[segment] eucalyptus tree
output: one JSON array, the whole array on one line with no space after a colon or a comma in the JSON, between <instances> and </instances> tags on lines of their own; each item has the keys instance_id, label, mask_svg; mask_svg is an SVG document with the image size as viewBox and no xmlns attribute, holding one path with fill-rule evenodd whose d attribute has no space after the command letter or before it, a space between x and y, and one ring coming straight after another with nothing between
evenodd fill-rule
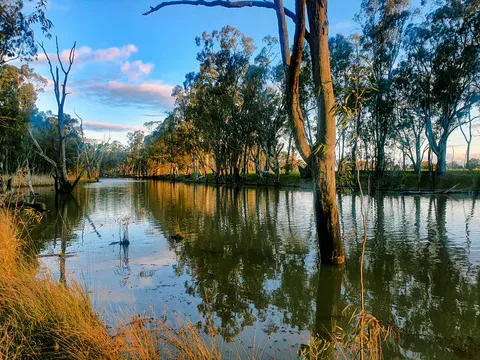
<instances>
[{"instance_id":1,"label":"eucalyptus tree","mask_svg":"<svg viewBox=\"0 0 480 360\"><path fill-rule=\"evenodd\" d=\"M295 0L295 12L285 8L282 0L266 1L231 1L177 0L169 2L163 2L151 8L143 15L148 15L168 6L177 5L188 5L213 7L218 6L229 8L256 7L265 8L274 10L277 18L280 45L283 65L287 78L285 90L287 96L286 107L294 134L297 150L306 163L311 165L314 178L314 199L318 240L320 247L320 253L322 261L327 263L340 264L346 260L341 235L336 197L335 161L336 123L334 112L335 104L330 67L330 58L328 44L329 24L327 14L328 0ZM300 73L306 37L309 43L316 103L317 117L317 132L315 142L312 147L308 142L305 129L305 120L300 101ZM286 18L287 16L294 21L295 27L293 47L291 52ZM309 30L305 28L308 14Z\"/></svg>"},{"instance_id":2,"label":"eucalyptus tree","mask_svg":"<svg viewBox=\"0 0 480 360\"><path fill-rule=\"evenodd\" d=\"M353 62L354 56L354 48L351 40L343 35L337 34L336 36L329 39L329 44L331 59L331 66L333 85L336 101L339 104L344 103L348 94L343 90L349 87L350 77L350 73L354 66ZM345 113L339 111L337 118L337 127L340 128L340 135L338 141L340 146L339 169L340 171L345 155L345 145L347 130L348 130L349 120Z\"/></svg>"},{"instance_id":3,"label":"eucalyptus tree","mask_svg":"<svg viewBox=\"0 0 480 360\"><path fill-rule=\"evenodd\" d=\"M126 147L118 140L114 140L113 142L105 144L105 152L101 167L101 175L117 176L120 175L127 175L126 167L127 151Z\"/></svg>"},{"instance_id":4,"label":"eucalyptus tree","mask_svg":"<svg viewBox=\"0 0 480 360\"><path fill-rule=\"evenodd\" d=\"M193 118L195 115L194 111L195 87L195 73L188 73L186 77L183 88L179 86L175 87L172 94L175 98L175 106L172 115L172 123L177 129L177 139L181 144L182 147L176 151L190 158L190 165L184 165L184 167L192 167L195 178L199 176L200 165L206 174L208 166L208 160L211 149L210 145L204 140L204 135L195 125Z\"/></svg>"},{"instance_id":5,"label":"eucalyptus tree","mask_svg":"<svg viewBox=\"0 0 480 360\"><path fill-rule=\"evenodd\" d=\"M280 169L279 159L280 153L283 148L283 144L280 140L283 134L284 127L286 122L285 98L281 90L283 79L278 76L278 68L272 65L274 54L274 46L278 44L278 40L272 37L266 37L264 40L266 45L255 58L255 62L249 66L244 82L244 86L242 90L243 95L242 114L249 118L245 121L249 126L249 131L252 133L254 141L259 150L263 149L265 156L265 164L264 171L274 170L275 178L278 181ZM254 162L259 165L258 155ZM273 167L271 163L273 157Z\"/></svg>"},{"instance_id":6,"label":"eucalyptus tree","mask_svg":"<svg viewBox=\"0 0 480 360\"><path fill-rule=\"evenodd\" d=\"M426 150L425 143L426 139L425 135L426 123L425 118L421 110L422 106L422 86L421 69L418 68L418 63L412 59L417 55L415 47L406 47L406 58L399 64L395 72L394 80L395 90L395 108L394 129L395 135L403 153L410 159L415 173L420 175L423 157Z\"/></svg>"},{"instance_id":7,"label":"eucalyptus tree","mask_svg":"<svg viewBox=\"0 0 480 360\"><path fill-rule=\"evenodd\" d=\"M391 0L363 0L360 13L356 17L362 29L361 43L367 57L371 64L375 79L375 87L379 90L372 94L369 110L372 121L370 125L375 138L376 172L376 179L382 179L386 163L385 149L388 138L392 131L394 112L393 76L396 62L400 52L405 30L412 13L408 0L403 1Z\"/></svg>"},{"instance_id":8,"label":"eucalyptus tree","mask_svg":"<svg viewBox=\"0 0 480 360\"><path fill-rule=\"evenodd\" d=\"M244 95L242 91L250 63L250 58L254 50L253 40L231 26L224 26L221 31L213 31L211 34L204 32L201 38L197 37L196 42L201 49L197 56L200 63L200 71L196 77L192 119L195 125L203 134L207 142L211 144L212 152L215 162L215 172L217 178L227 175L238 175L240 158L243 152L243 146L248 145L251 140L251 125L249 116L243 116Z\"/></svg>"},{"instance_id":9,"label":"eucalyptus tree","mask_svg":"<svg viewBox=\"0 0 480 360\"><path fill-rule=\"evenodd\" d=\"M6 62L17 59L28 61L32 60L37 54L37 47L35 39L33 25L38 24L42 32L48 39L50 36L50 31L53 26L52 22L47 19L45 12L47 5L47 0L29 0L28 3L33 4L33 11L27 15L23 0L8 0L0 2L0 66L4 65Z\"/></svg>"},{"instance_id":10,"label":"eucalyptus tree","mask_svg":"<svg viewBox=\"0 0 480 360\"><path fill-rule=\"evenodd\" d=\"M472 115L474 109L470 108L468 110L466 125L466 130L464 129L463 124L460 127L461 132L467 144L467 147L465 157L465 166L469 171L473 170L470 157L471 157L471 148L473 137L473 123L480 118L480 114L476 116ZM477 111L480 110L480 105L477 109Z\"/></svg>"},{"instance_id":11,"label":"eucalyptus tree","mask_svg":"<svg viewBox=\"0 0 480 360\"><path fill-rule=\"evenodd\" d=\"M418 72L416 81L419 83L420 109L426 125L426 135L429 143L429 147L437 157L437 175L446 175L447 163L446 159L448 139L452 132L464 123L470 108L480 100L478 94L478 84L480 80L480 47L478 37L480 30L480 2L473 0L463 0L459 1L443 0L440 5L428 14L426 20L422 23L412 25L409 30L408 46L416 50L410 54Z\"/></svg>"},{"instance_id":12,"label":"eucalyptus tree","mask_svg":"<svg viewBox=\"0 0 480 360\"><path fill-rule=\"evenodd\" d=\"M35 110L35 105L38 93L42 92L47 80L36 74L27 64L18 67L6 64L0 67L0 147L1 151L0 156L0 172L3 170L8 173L16 170L24 165L18 163L18 161L25 161L25 148L26 142L24 138L25 131L28 126L31 116Z\"/></svg>"},{"instance_id":13,"label":"eucalyptus tree","mask_svg":"<svg viewBox=\"0 0 480 360\"><path fill-rule=\"evenodd\" d=\"M140 130L135 130L137 131L127 133L128 146L128 154L127 163L129 168L129 172L131 175L140 176L146 175L146 152L144 140L145 136L144 132Z\"/></svg>"}]
</instances>

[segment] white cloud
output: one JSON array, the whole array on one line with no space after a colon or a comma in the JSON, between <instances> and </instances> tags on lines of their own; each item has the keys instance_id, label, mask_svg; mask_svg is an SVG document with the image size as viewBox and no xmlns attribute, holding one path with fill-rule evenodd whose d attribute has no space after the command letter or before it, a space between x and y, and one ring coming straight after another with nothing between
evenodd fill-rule
<instances>
[{"instance_id":1,"label":"white cloud","mask_svg":"<svg viewBox=\"0 0 480 360\"><path fill-rule=\"evenodd\" d=\"M83 126L85 130L99 131L122 132L128 131L145 130L143 127L139 126L131 126L115 124L102 122L91 121L83 122Z\"/></svg>"},{"instance_id":2,"label":"white cloud","mask_svg":"<svg viewBox=\"0 0 480 360\"><path fill-rule=\"evenodd\" d=\"M81 85L84 93L95 97L99 100L107 104L114 106L131 106L139 108L164 109L173 109L174 100L171 95L173 87L159 82L146 82L135 84L116 81L108 82L87 82Z\"/></svg>"},{"instance_id":3,"label":"white cloud","mask_svg":"<svg viewBox=\"0 0 480 360\"><path fill-rule=\"evenodd\" d=\"M121 66L121 72L126 75L129 79L136 79L144 75L149 75L154 67L154 64L149 62L150 63L144 63L140 60L139 60L131 62L127 61Z\"/></svg>"},{"instance_id":4,"label":"white cloud","mask_svg":"<svg viewBox=\"0 0 480 360\"><path fill-rule=\"evenodd\" d=\"M121 47L112 47L104 49L98 49L94 50L86 45L76 49L74 64L78 65L82 65L87 63L110 62L127 59L134 53L138 52L138 48L133 44L129 44ZM61 51L60 56L62 62L68 62L70 51L70 49L65 49ZM38 60L41 63L46 63L47 59L44 53L39 53ZM54 62L57 58L56 53L49 53L48 56Z\"/></svg>"}]
</instances>

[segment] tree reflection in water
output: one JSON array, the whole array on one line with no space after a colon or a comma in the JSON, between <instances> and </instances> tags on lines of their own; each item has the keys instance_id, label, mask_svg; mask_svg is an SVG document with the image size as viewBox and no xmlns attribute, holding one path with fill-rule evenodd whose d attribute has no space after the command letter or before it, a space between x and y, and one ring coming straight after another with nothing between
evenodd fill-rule
<instances>
[{"instance_id":1,"label":"tree reflection in water","mask_svg":"<svg viewBox=\"0 0 480 360\"><path fill-rule=\"evenodd\" d=\"M95 232L83 232L84 227L94 224L99 235L106 233L97 222L101 211L117 216L116 209L122 206L137 217L137 222L147 224L145 228L132 226L130 235L135 238L130 247L133 252L121 252L120 269L129 268L129 285L121 289L126 292L140 284L147 270L134 270L146 264L138 257L140 246L159 241L167 242L174 261L172 284L179 287L179 298L195 299L197 318L205 331L221 334L228 341L257 329L273 337L271 341L284 340L296 349L308 330L327 340L337 325L347 329L347 319L341 315L348 303L360 308L359 270L363 232L359 208L360 202L356 194L340 195L340 212L348 257L344 267L317 266L317 258L311 193L295 190L220 188L160 182L145 182L119 186L113 190L107 182L97 188L79 188L75 194L79 207L66 203L71 233L66 234L66 247L76 245L82 258L79 235L96 236ZM475 207L476 199L469 196L422 196L378 195L368 199L368 237L365 267L366 310L386 324L393 324L399 331L400 343L386 348L386 357L453 358L471 357L480 351L480 308L479 263L480 237L479 210ZM49 240L57 238L53 230L56 219L50 218L40 230L47 249L52 244ZM168 277L160 278L162 272L159 267L151 269L151 289L158 289L156 282ZM167 293L159 292L155 297L157 307L161 307ZM185 234L185 241L173 241L169 236L178 232ZM141 301L144 293L136 291L137 301Z\"/></svg>"}]
</instances>

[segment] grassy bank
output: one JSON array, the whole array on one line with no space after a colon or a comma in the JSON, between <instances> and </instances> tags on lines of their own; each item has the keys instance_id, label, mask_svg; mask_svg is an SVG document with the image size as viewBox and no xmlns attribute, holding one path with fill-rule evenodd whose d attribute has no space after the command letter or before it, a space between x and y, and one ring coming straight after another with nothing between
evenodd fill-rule
<instances>
[{"instance_id":1,"label":"grassy bank","mask_svg":"<svg viewBox=\"0 0 480 360\"><path fill-rule=\"evenodd\" d=\"M277 186L275 185L286 187L300 187L311 188L311 179L302 179L299 173L281 174L277 185L272 174L270 177L261 176L255 173L250 173L241 177L239 182L237 185L250 187L261 186ZM217 184L214 174L208 174L197 179L195 179L192 174L188 176L182 175L175 176L171 175L166 175L148 176L145 178L149 179L190 183L210 184L214 185ZM233 181L228 180L226 181L220 181L221 184L233 184Z\"/></svg>"},{"instance_id":2,"label":"grassy bank","mask_svg":"<svg viewBox=\"0 0 480 360\"><path fill-rule=\"evenodd\" d=\"M47 186L54 186L54 180L52 176L48 175L43 175L32 175L31 180L32 186L36 187ZM12 188L27 187L28 183L25 174L17 174L5 175L3 176L5 183L7 179L13 179L11 184Z\"/></svg>"},{"instance_id":3,"label":"grassy bank","mask_svg":"<svg viewBox=\"0 0 480 360\"><path fill-rule=\"evenodd\" d=\"M4 182L4 186L6 186L7 179L11 179L11 188L19 188L28 187L28 178L23 172L19 172L19 173L7 175L3 175ZM31 182L33 187L45 187L49 186L54 187L54 179L51 175L41 174L31 175ZM95 182L96 180L89 179L85 176L83 176L80 181L84 183ZM69 175L69 180L74 181L76 177L73 175Z\"/></svg>"},{"instance_id":4,"label":"grassy bank","mask_svg":"<svg viewBox=\"0 0 480 360\"><path fill-rule=\"evenodd\" d=\"M431 177L428 172L422 172L420 176L411 171L403 172L386 172L383 179L379 184L379 189L386 191L424 191L422 192L451 190L456 191L480 191L480 170L476 170L472 173L465 170L451 170L443 177ZM245 186L273 186L277 185L281 187L297 187L311 189L312 185L312 179L302 179L299 173L281 174L279 178L278 184L276 184L272 176L268 177L260 176L255 173L251 173L241 177L240 182L236 185ZM153 176L148 178L159 180L184 182L191 183L216 184L216 180L214 174L208 174L197 180L192 176L179 175L175 177L170 175ZM373 174L362 171L360 175L362 185L366 190L370 184L373 184ZM356 183L351 178L349 182L342 179L342 181L337 181L337 185L341 184L348 188L355 189Z\"/></svg>"},{"instance_id":5,"label":"grassy bank","mask_svg":"<svg viewBox=\"0 0 480 360\"><path fill-rule=\"evenodd\" d=\"M0 308L0 359L152 359L169 358L192 359L220 359L219 352L215 342L207 344L196 330L187 325L174 329L167 324L148 317L132 317L126 321L119 321L114 330L108 329L102 319L92 308L90 300L81 287L73 282L67 286L60 284L48 274L39 275L35 261L26 261L25 246L20 240L18 224L11 213L0 211Z\"/></svg>"}]
</instances>

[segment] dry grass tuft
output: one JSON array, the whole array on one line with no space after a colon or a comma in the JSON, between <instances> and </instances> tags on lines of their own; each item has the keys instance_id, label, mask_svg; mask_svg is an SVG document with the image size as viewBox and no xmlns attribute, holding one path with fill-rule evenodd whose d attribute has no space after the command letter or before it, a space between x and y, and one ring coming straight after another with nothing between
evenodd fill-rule
<instances>
[{"instance_id":1,"label":"dry grass tuft","mask_svg":"<svg viewBox=\"0 0 480 360\"><path fill-rule=\"evenodd\" d=\"M357 359L380 360L384 359L383 352L383 345L392 341L398 333L392 326L386 326L379 320L371 314L361 311L353 311L349 305L343 311L344 316L349 316L347 327L344 329L337 325L334 333L330 335L328 339L320 338L312 336L307 343L307 346L300 351L300 355L305 359L311 360L327 358L334 359Z\"/></svg>"}]
</instances>

